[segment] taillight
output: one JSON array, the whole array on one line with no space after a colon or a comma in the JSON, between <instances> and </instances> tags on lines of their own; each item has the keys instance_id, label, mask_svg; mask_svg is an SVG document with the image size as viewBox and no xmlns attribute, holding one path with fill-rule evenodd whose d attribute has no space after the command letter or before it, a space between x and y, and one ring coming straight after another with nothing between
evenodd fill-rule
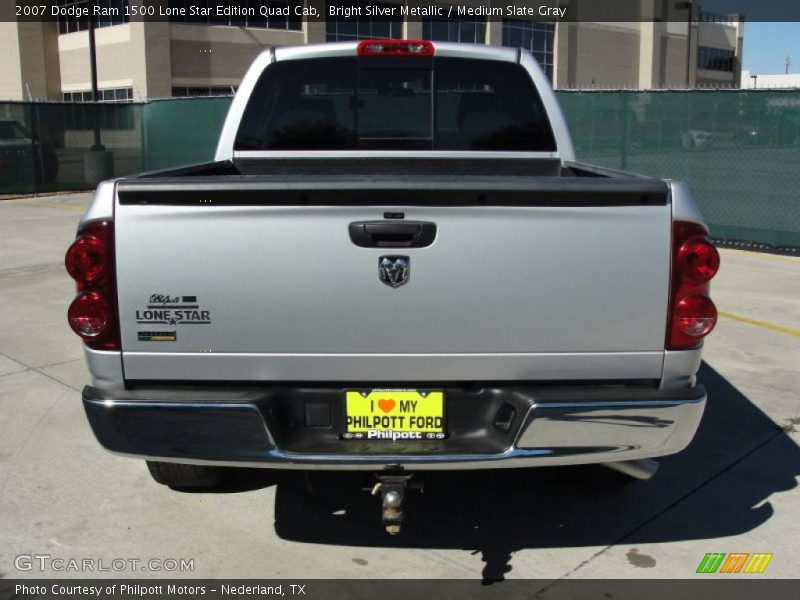
<instances>
[{"instance_id":1,"label":"taillight","mask_svg":"<svg viewBox=\"0 0 800 600\"><path fill-rule=\"evenodd\" d=\"M81 284L90 285L102 279L108 269L107 258L105 254L105 244L99 239L92 235L81 235L70 247L65 258L66 268L71 277Z\"/></svg>"},{"instance_id":2,"label":"taillight","mask_svg":"<svg viewBox=\"0 0 800 600\"><path fill-rule=\"evenodd\" d=\"M717 318L717 312L715 306L708 296L701 295L683 297L677 304L674 311L674 318L678 329L684 334L693 338L701 337L707 335L714 328Z\"/></svg>"},{"instance_id":3,"label":"taillight","mask_svg":"<svg viewBox=\"0 0 800 600\"><path fill-rule=\"evenodd\" d=\"M66 268L69 274L76 282L78 294L68 309L68 321L71 327L90 348L102 350L116 350L120 348L116 309L116 289L114 267L114 251L113 222L109 220L88 222L78 233L77 238L67 251L65 258Z\"/></svg>"},{"instance_id":4,"label":"taillight","mask_svg":"<svg viewBox=\"0 0 800 600\"><path fill-rule=\"evenodd\" d=\"M717 273L720 263L719 254L707 236L707 231L701 226L695 223L680 221L673 223L672 245L673 249L669 315L666 347L670 350L696 348L703 338L713 330L717 320L717 311L715 305L708 296L709 282Z\"/></svg>"},{"instance_id":5,"label":"taillight","mask_svg":"<svg viewBox=\"0 0 800 600\"><path fill-rule=\"evenodd\" d=\"M364 40L360 42L357 47L357 54L360 56L433 56L435 51L435 46L430 41L424 40L401 40L384 39L380 40Z\"/></svg>"},{"instance_id":6,"label":"taillight","mask_svg":"<svg viewBox=\"0 0 800 600\"><path fill-rule=\"evenodd\" d=\"M697 284L702 284L713 278L719 268L720 260L718 252L707 237L695 236L685 241L678 250L678 267L683 277Z\"/></svg>"},{"instance_id":7,"label":"taillight","mask_svg":"<svg viewBox=\"0 0 800 600\"><path fill-rule=\"evenodd\" d=\"M107 329L112 316L111 311L104 297L99 292L83 292L74 299L68 310L68 321L73 330L82 337L92 339L102 335Z\"/></svg>"}]
</instances>

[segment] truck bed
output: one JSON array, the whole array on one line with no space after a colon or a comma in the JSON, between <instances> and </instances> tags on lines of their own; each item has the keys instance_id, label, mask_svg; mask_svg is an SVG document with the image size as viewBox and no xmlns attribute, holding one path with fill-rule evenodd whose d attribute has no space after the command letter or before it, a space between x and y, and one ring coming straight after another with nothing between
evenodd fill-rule
<instances>
[{"instance_id":1,"label":"truck bed","mask_svg":"<svg viewBox=\"0 0 800 600\"><path fill-rule=\"evenodd\" d=\"M514 158L502 156L489 158L458 158L451 156L360 156L356 157L338 156L313 157L313 153L311 157L297 158L249 158L211 162L150 172L124 178L124 182L144 180L196 177L253 176L269 176L280 175L297 177L307 175L338 175L349 176L372 175L466 175L577 178L586 177L661 181L655 179L631 173L575 161L563 161L558 158Z\"/></svg>"},{"instance_id":2,"label":"truck bed","mask_svg":"<svg viewBox=\"0 0 800 600\"><path fill-rule=\"evenodd\" d=\"M429 160L307 159L289 160L220 162L152 173L123 179L117 184L121 204L214 204L303 205L331 203L354 205L400 204L420 201L429 206L530 206L541 205L582 206L665 205L669 189L664 181L580 163L562 163L557 160Z\"/></svg>"}]
</instances>

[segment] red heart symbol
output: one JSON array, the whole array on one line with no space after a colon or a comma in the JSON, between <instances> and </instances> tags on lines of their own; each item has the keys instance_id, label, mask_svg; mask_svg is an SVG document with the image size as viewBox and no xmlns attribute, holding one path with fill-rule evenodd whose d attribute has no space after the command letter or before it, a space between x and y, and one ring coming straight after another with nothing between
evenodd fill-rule
<instances>
[{"instance_id":1,"label":"red heart symbol","mask_svg":"<svg viewBox=\"0 0 800 600\"><path fill-rule=\"evenodd\" d=\"M393 399L380 399L377 403L379 408L384 412L388 413L393 410L396 405L396 401Z\"/></svg>"}]
</instances>

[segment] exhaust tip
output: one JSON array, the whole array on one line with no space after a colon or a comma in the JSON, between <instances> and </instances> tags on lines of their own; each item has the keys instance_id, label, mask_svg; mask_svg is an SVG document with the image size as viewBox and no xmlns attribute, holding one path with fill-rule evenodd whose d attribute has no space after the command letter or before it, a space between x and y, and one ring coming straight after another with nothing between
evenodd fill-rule
<instances>
[{"instance_id":1,"label":"exhaust tip","mask_svg":"<svg viewBox=\"0 0 800 600\"><path fill-rule=\"evenodd\" d=\"M622 461L602 463L605 467L622 473L638 480L649 480L655 475L660 466L660 462L650 459L639 459L641 460Z\"/></svg>"}]
</instances>

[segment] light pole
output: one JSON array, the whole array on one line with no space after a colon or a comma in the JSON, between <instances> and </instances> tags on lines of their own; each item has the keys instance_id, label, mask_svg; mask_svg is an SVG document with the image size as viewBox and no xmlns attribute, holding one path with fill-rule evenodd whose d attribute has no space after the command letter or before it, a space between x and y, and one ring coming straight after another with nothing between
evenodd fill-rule
<instances>
[{"instance_id":1,"label":"light pole","mask_svg":"<svg viewBox=\"0 0 800 600\"><path fill-rule=\"evenodd\" d=\"M690 88L690 79L691 43L691 34L692 14L693 2L690 1L675 2L675 8L681 10L687 10L687 44L686 67L686 72L685 76L686 82L686 87Z\"/></svg>"},{"instance_id":2,"label":"light pole","mask_svg":"<svg viewBox=\"0 0 800 600\"><path fill-rule=\"evenodd\" d=\"M105 149L101 142L101 131L100 112L98 104L99 100L95 30L97 26L96 13L97 0L86 0L89 12L88 19L88 25L90 72L92 97L93 101L92 105L93 129L94 137L92 146L84 155L84 179L86 183L93 186L102 181L113 177L113 154Z\"/></svg>"},{"instance_id":3,"label":"light pole","mask_svg":"<svg viewBox=\"0 0 800 600\"><path fill-rule=\"evenodd\" d=\"M96 103L100 101L98 88L97 67L96 42L95 33L97 23L95 14L96 0L88 0L89 16L89 48L90 70L92 100L95 105L94 132L94 143L92 147L92 151L100 151L104 150L101 142L99 121L97 115Z\"/></svg>"}]
</instances>

